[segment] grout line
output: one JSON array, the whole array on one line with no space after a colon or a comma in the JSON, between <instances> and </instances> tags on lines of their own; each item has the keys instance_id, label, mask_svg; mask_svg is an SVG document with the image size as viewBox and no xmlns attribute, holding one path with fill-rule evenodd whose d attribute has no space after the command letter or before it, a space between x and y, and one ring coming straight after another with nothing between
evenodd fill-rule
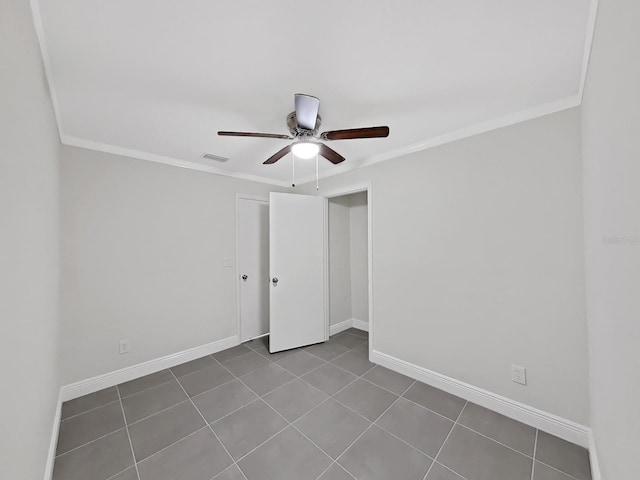
<instances>
[{"instance_id":1,"label":"grout line","mask_svg":"<svg viewBox=\"0 0 640 480\"><path fill-rule=\"evenodd\" d=\"M490 437L480 432L478 432L461 423L457 423L457 425L476 434L494 442L504 447L529 459L533 460L533 457L532 457L521 452L517 450L512 447Z\"/></svg>"},{"instance_id":2,"label":"grout line","mask_svg":"<svg viewBox=\"0 0 640 480\"><path fill-rule=\"evenodd\" d=\"M464 480L468 480L467 477L462 476L462 475L443 464L434 460L433 464L436 464L447 470L451 472L458 477L459 477Z\"/></svg>"},{"instance_id":3,"label":"grout line","mask_svg":"<svg viewBox=\"0 0 640 480\"><path fill-rule=\"evenodd\" d=\"M148 391L155 388L159 387L171 382L173 378L153 385L136 392L123 396L120 394L119 389L120 384L116 385L118 388L118 393L120 400L132 397ZM171 372L170 368L168 368L154 373L160 373L165 370ZM145 376L122 383L128 383L139 379L140 378L144 378ZM154 375L153 373L149 375Z\"/></svg>"},{"instance_id":4,"label":"grout line","mask_svg":"<svg viewBox=\"0 0 640 480\"><path fill-rule=\"evenodd\" d=\"M337 463L339 460L352 446L374 426L375 422L385 414L397 401L397 400L402 397L398 396L394 402L388 407L376 418L374 422L373 422L340 454L336 460ZM415 380L403 393L403 394L411 388L415 382ZM346 468L344 469L351 474Z\"/></svg>"},{"instance_id":5,"label":"grout line","mask_svg":"<svg viewBox=\"0 0 640 480\"><path fill-rule=\"evenodd\" d=\"M286 429L290 427L296 431L322 452L331 462L325 470L321 472L320 476L334 464L336 460L300 430L296 427L293 423L317 408L332 397L328 395L321 403L317 405L308 412L291 422L270 405L263 397L274 391L275 391L297 380L305 381L301 377L290 372L279 365L278 366L295 377L294 379L278 388L272 390L261 396L247 385L244 382L241 377L236 377L243 385L259 397L259 399L279 416L287 423L286 427L276 433L239 459L237 461L241 460L266 443ZM305 373L306 374L323 366L329 363L322 359L324 363ZM312 388L321 392L326 395L326 394L312 385L305 382ZM342 388L345 388L354 382L360 377L358 377ZM350 472L346 472L351 476L353 477ZM233 372L229 372L234 376ZM343 389L340 389L337 393Z\"/></svg>"},{"instance_id":6,"label":"grout line","mask_svg":"<svg viewBox=\"0 0 640 480\"><path fill-rule=\"evenodd\" d=\"M533 456L532 469L531 476L531 480L533 480L534 476L535 465L536 459L535 461L537 445L538 438L538 434L539 430L537 428L536 430L534 444Z\"/></svg>"},{"instance_id":7,"label":"grout line","mask_svg":"<svg viewBox=\"0 0 640 480\"><path fill-rule=\"evenodd\" d=\"M140 476L137 463L135 452L132 445L132 442L129 431L122 401L119 388L116 385L116 389L118 393L119 401L127 435L129 442L130 447L138 480L140 480Z\"/></svg>"},{"instance_id":8,"label":"grout line","mask_svg":"<svg viewBox=\"0 0 640 480\"><path fill-rule=\"evenodd\" d=\"M142 463L164 451L182 441L190 437L207 428L207 426L203 426L183 437L177 440L155 452L142 459L137 463Z\"/></svg>"},{"instance_id":9,"label":"grout line","mask_svg":"<svg viewBox=\"0 0 640 480\"><path fill-rule=\"evenodd\" d=\"M87 445L91 444L108 436L116 433L122 431L120 430L126 429L125 428L124 424L123 426L113 431L91 440L81 445L75 447L69 450L59 454L56 454L55 458L57 459L58 458L68 454L77 450Z\"/></svg>"},{"instance_id":10,"label":"grout line","mask_svg":"<svg viewBox=\"0 0 640 480\"><path fill-rule=\"evenodd\" d=\"M174 377L182 389L189 399L192 405L201 417L205 423L205 428L208 427L222 447L223 447L229 458L232 460L233 464L237 466L237 464L235 460L228 450L227 448L218 436L204 416L195 404L175 375L173 371L170 372ZM243 477L247 480L243 472L241 471Z\"/></svg>"},{"instance_id":11,"label":"grout line","mask_svg":"<svg viewBox=\"0 0 640 480\"><path fill-rule=\"evenodd\" d=\"M61 422L64 422L88 413L92 412L96 410L107 406L119 401L119 399L116 399L100 405L79 413L63 418L61 418Z\"/></svg>"},{"instance_id":12,"label":"grout line","mask_svg":"<svg viewBox=\"0 0 640 480\"><path fill-rule=\"evenodd\" d=\"M465 404L459 413L450 430L448 434L437 453L432 463L423 478L423 480L427 480L426 479L433 466L433 464L437 462L437 460L455 427L457 425L460 418L464 410L469 402L465 400ZM458 473L455 470L454 473Z\"/></svg>"},{"instance_id":13,"label":"grout line","mask_svg":"<svg viewBox=\"0 0 640 480\"><path fill-rule=\"evenodd\" d=\"M187 402L188 400L189 399L185 399L170 406L146 416L140 419L130 423L127 423L126 415L125 418L125 422L128 426L132 426L158 414L162 413L172 408Z\"/></svg>"},{"instance_id":14,"label":"grout line","mask_svg":"<svg viewBox=\"0 0 640 480\"><path fill-rule=\"evenodd\" d=\"M136 466L132 465L125 468L125 469L107 478L106 480L111 480L122 474L122 473L135 467Z\"/></svg>"},{"instance_id":15,"label":"grout line","mask_svg":"<svg viewBox=\"0 0 640 480\"><path fill-rule=\"evenodd\" d=\"M539 460L535 460L534 462L537 462L542 464L549 468L566 476L572 479L579 480L581 480L579 478L574 476L555 467Z\"/></svg>"}]
</instances>

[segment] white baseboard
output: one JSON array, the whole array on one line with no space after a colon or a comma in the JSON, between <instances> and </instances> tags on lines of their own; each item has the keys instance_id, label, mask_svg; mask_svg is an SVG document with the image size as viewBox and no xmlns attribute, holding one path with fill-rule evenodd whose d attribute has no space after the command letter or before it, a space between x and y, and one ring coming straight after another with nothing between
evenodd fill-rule
<instances>
[{"instance_id":1,"label":"white baseboard","mask_svg":"<svg viewBox=\"0 0 640 480\"><path fill-rule=\"evenodd\" d=\"M52 431L45 470L44 476L44 480L51 480L53 477L53 470L60 426L61 419L62 395L62 389L60 389L53 421Z\"/></svg>"},{"instance_id":2,"label":"white baseboard","mask_svg":"<svg viewBox=\"0 0 640 480\"><path fill-rule=\"evenodd\" d=\"M352 318L338 323L330 326L330 335L334 335L350 328L354 328L365 331L369 332L369 326L368 322Z\"/></svg>"},{"instance_id":3,"label":"white baseboard","mask_svg":"<svg viewBox=\"0 0 640 480\"><path fill-rule=\"evenodd\" d=\"M462 398L563 439L586 448L590 447L590 428L519 402L452 378L374 350L371 354L370 360L375 363Z\"/></svg>"},{"instance_id":4,"label":"white baseboard","mask_svg":"<svg viewBox=\"0 0 640 480\"><path fill-rule=\"evenodd\" d=\"M592 476L592 480L602 480L601 472L599 464L593 431L591 431L589 437L589 453L591 470Z\"/></svg>"},{"instance_id":5,"label":"white baseboard","mask_svg":"<svg viewBox=\"0 0 640 480\"><path fill-rule=\"evenodd\" d=\"M128 381L147 375L208 355L233 347L240 343L237 335L155 359L121 369L67 385L61 387L61 401L67 401L76 398Z\"/></svg>"},{"instance_id":6,"label":"white baseboard","mask_svg":"<svg viewBox=\"0 0 640 480\"><path fill-rule=\"evenodd\" d=\"M348 319L346 320L333 325L330 325L330 334L331 336L341 332L348 329L352 327L353 325L352 319Z\"/></svg>"},{"instance_id":7,"label":"white baseboard","mask_svg":"<svg viewBox=\"0 0 640 480\"><path fill-rule=\"evenodd\" d=\"M354 328L368 332L369 330L369 323L365 321L359 320L354 318L353 320L352 318L352 324L353 328Z\"/></svg>"}]
</instances>

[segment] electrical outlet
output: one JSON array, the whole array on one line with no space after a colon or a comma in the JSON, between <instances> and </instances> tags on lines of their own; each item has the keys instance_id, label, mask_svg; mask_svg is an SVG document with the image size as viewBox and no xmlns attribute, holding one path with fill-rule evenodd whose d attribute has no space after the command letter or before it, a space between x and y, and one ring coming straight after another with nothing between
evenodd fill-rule
<instances>
[{"instance_id":1,"label":"electrical outlet","mask_svg":"<svg viewBox=\"0 0 640 480\"><path fill-rule=\"evenodd\" d=\"M514 365L512 365L511 368L512 377L512 381L519 384L526 385L526 371L525 367Z\"/></svg>"},{"instance_id":2,"label":"electrical outlet","mask_svg":"<svg viewBox=\"0 0 640 480\"><path fill-rule=\"evenodd\" d=\"M121 354L125 354L130 352L131 350L131 340L129 339L123 339L119 341L119 353Z\"/></svg>"}]
</instances>

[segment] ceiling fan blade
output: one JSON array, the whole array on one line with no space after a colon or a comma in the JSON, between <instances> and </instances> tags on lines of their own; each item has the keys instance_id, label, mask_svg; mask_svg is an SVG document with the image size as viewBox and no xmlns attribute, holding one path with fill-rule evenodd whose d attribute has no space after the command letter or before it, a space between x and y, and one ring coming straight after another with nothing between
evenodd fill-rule
<instances>
[{"instance_id":1,"label":"ceiling fan blade","mask_svg":"<svg viewBox=\"0 0 640 480\"><path fill-rule=\"evenodd\" d=\"M389 126L379 126L377 127L370 127L350 129L329 131L323 132L319 137L326 140L362 139L367 138L378 138L387 137L389 134Z\"/></svg>"},{"instance_id":2,"label":"ceiling fan blade","mask_svg":"<svg viewBox=\"0 0 640 480\"><path fill-rule=\"evenodd\" d=\"M334 150L327 146L323 144L319 144L320 149L319 154L331 162L331 163L336 164L343 162L345 158Z\"/></svg>"},{"instance_id":3,"label":"ceiling fan blade","mask_svg":"<svg viewBox=\"0 0 640 480\"><path fill-rule=\"evenodd\" d=\"M294 138L287 135L275 134L264 133L244 132L222 131L218 131L218 136L226 136L249 137L255 137L266 138L283 139L290 140Z\"/></svg>"},{"instance_id":4,"label":"ceiling fan blade","mask_svg":"<svg viewBox=\"0 0 640 480\"><path fill-rule=\"evenodd\" d=\"M297 123L299 128L310 130L315 130L316 122L319 109L319 104L320 102L318 98L304 94L295 94L295 106Z\"/></svg>"},{"instance_id":5,"label":"ceiling fan blade","mask_svg":"<svg viewBox=\"0 0 640 480\"><path fill-rule=\"evenodd\" d=\"M277 152L264 162L262 163L265 164L272 164L276 162L290 152L292 148L292 145L288 145Z\"/></svg>"}]
</instances>

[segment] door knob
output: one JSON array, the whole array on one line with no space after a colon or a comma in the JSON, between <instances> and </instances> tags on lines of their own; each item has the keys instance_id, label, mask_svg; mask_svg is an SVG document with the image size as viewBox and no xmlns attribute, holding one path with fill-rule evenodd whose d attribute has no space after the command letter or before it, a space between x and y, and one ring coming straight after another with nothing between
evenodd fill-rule
<instances>
[{"instance_id":1,"label":"door knob","mask_svg":"<svg viewBox=\"0 0 640 480\"><path fill-rule=\"evenodd\" d=\"M241 278L242 278L243 281L246 281L248 277L246 274L243 274Z\"/></svg>"},{"instance_id":2,"label":"door knob","mask_svg":"<svg viewBox=\"0 0 640 480\"><path fill-rule=\"evenodd\" d=\"M273 277L272 282L274 286L277 286L278 282L278 278L277 277Z\"/></svg>"}]
</instances>

